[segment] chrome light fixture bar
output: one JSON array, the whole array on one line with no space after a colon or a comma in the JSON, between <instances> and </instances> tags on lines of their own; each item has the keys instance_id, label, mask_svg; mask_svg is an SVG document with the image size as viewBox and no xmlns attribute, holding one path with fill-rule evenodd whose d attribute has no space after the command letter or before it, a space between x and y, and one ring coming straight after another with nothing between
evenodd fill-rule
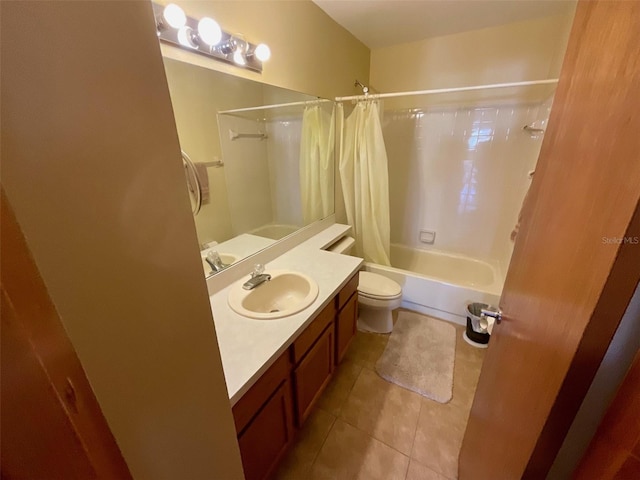
<instances>
[{"instance_id":1,"label":"chrome light fixture bar","mask_svg":"<svg viewBox=\"0 0 640 480\"><path fill-rule=\"evenodd\" d=\"M242 35L232 35L222 30L214 19L207 17L198 20L185 14L181 7L175 4L161 5L152 2L158 38L162 41L196 53L246 69L261 73L263 68L263 63L270 58L270 48L265 44L253 44L246 41Z\"/></svg>"}]
</instances>

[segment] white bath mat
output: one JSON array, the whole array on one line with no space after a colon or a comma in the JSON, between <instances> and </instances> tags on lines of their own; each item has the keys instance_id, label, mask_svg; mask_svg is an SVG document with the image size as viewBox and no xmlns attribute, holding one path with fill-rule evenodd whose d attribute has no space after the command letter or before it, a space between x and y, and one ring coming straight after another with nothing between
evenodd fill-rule
<instances>
[{"instance_id":1,"label":"white bath mat","mask_svg":"<svg viewBox=\"0 0 640 480\"><path fill-rule=\"evenodd\" d=\"M385 350L376 364L376 370L382 378L441 403L446 403L452 399L453 377L456 340L456 331L454 326L442 321L412 312L401 311Z\"/></svg>"}]
</instances>

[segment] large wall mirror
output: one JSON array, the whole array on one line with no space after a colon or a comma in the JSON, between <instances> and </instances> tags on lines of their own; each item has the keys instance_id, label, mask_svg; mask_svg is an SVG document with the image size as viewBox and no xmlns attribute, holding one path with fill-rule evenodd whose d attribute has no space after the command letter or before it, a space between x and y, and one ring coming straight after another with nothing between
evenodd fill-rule
<instances>
[{"instance_id":1,"label":"large wall mirror","mask_svg":"<svg viewBox=\"0 0 640 480\"><path fill-rule=\"evenodd\" d=\"M184 163L187 187L190 193L198 237L201 246L205 275L216 273L211 261L225 267L274 243L302 227L334 213L334 139L333 102L304 94L241 78L171 59L164 58L165 66Z\"/></svg>"}]
</instances>

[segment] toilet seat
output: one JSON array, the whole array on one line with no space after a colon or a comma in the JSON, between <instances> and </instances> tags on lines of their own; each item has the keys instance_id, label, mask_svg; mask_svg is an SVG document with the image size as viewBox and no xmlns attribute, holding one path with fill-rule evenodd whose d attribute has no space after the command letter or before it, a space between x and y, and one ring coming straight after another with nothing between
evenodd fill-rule
<instances>
[{"instance_id":1,"label":"toilet seat","mask_svg":"<svg viewBox=\"0 0 640 480\"><path fill-rule=\"evenodd\" d=\"M361 270L359 279L358 292L360 296L374 300L396 300L402 296L402 290L400 285L394 281L381 275L370 272L362 271Z\"/></svg>"},{"instance_id":2,"label":"toilet seat","mask_svg":"<svg viewBox=\"0 0 640 480\"><path fill-rule=\"evenodd\" d=\"M397 295L392 296L388 296L374 295L361 292L359 292L359 296L361 297L370 299L375 300L388 301L397 299L402 297L401 293Z\"/></svg>"}]
</instances>

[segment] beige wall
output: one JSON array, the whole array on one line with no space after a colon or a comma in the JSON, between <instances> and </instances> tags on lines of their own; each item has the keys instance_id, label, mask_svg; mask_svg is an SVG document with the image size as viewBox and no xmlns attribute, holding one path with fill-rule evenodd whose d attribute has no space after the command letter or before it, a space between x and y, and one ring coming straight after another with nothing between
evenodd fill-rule
<instances>
[{"instance_id":1,"label":"beige wall","mask_svg":"<svg viewBox=\"0 0 640 480\"><path fill-rule=\"evenodd\" d=\"M304 0L220 1L198 1L178 0L173 2L181 6L188 15L198 18L208 15L216 19L226 32L243 34L247 40L253 43L267 43L271 49L271 59L265 63L262 74L248 71L172 47L163 47L164 54L239 76L313 95L329 98L356 93L353 84L356 78L364 82L369 78L369 49L333 20L311 1ZM158 3L170 3L166 0Z\"/></svg>"},{"instance_id":2,"label":"beige wall","mask_svg":"<svg viewBox=\"0 0 640 480\"><path fill-rule=\"evenodd\" d=\"M2 2L2 183L48 289L131 472L136 479L243 479L230 407L180 159L178 141L150 6L147 2Z\"/></svg>"},{"instance_id":3,"label":"beige wall","mask_svg":"<svg viewBox=\"0 0 640 480\"><path fill-rule=\"evenodd\" d=\"M372 50L370 80L372 86L381 92L405 91L555 78L559 75L573 16L573 10L570 14L512 23L506 25L439 37Z\"/></svg>"}]
</instances>

